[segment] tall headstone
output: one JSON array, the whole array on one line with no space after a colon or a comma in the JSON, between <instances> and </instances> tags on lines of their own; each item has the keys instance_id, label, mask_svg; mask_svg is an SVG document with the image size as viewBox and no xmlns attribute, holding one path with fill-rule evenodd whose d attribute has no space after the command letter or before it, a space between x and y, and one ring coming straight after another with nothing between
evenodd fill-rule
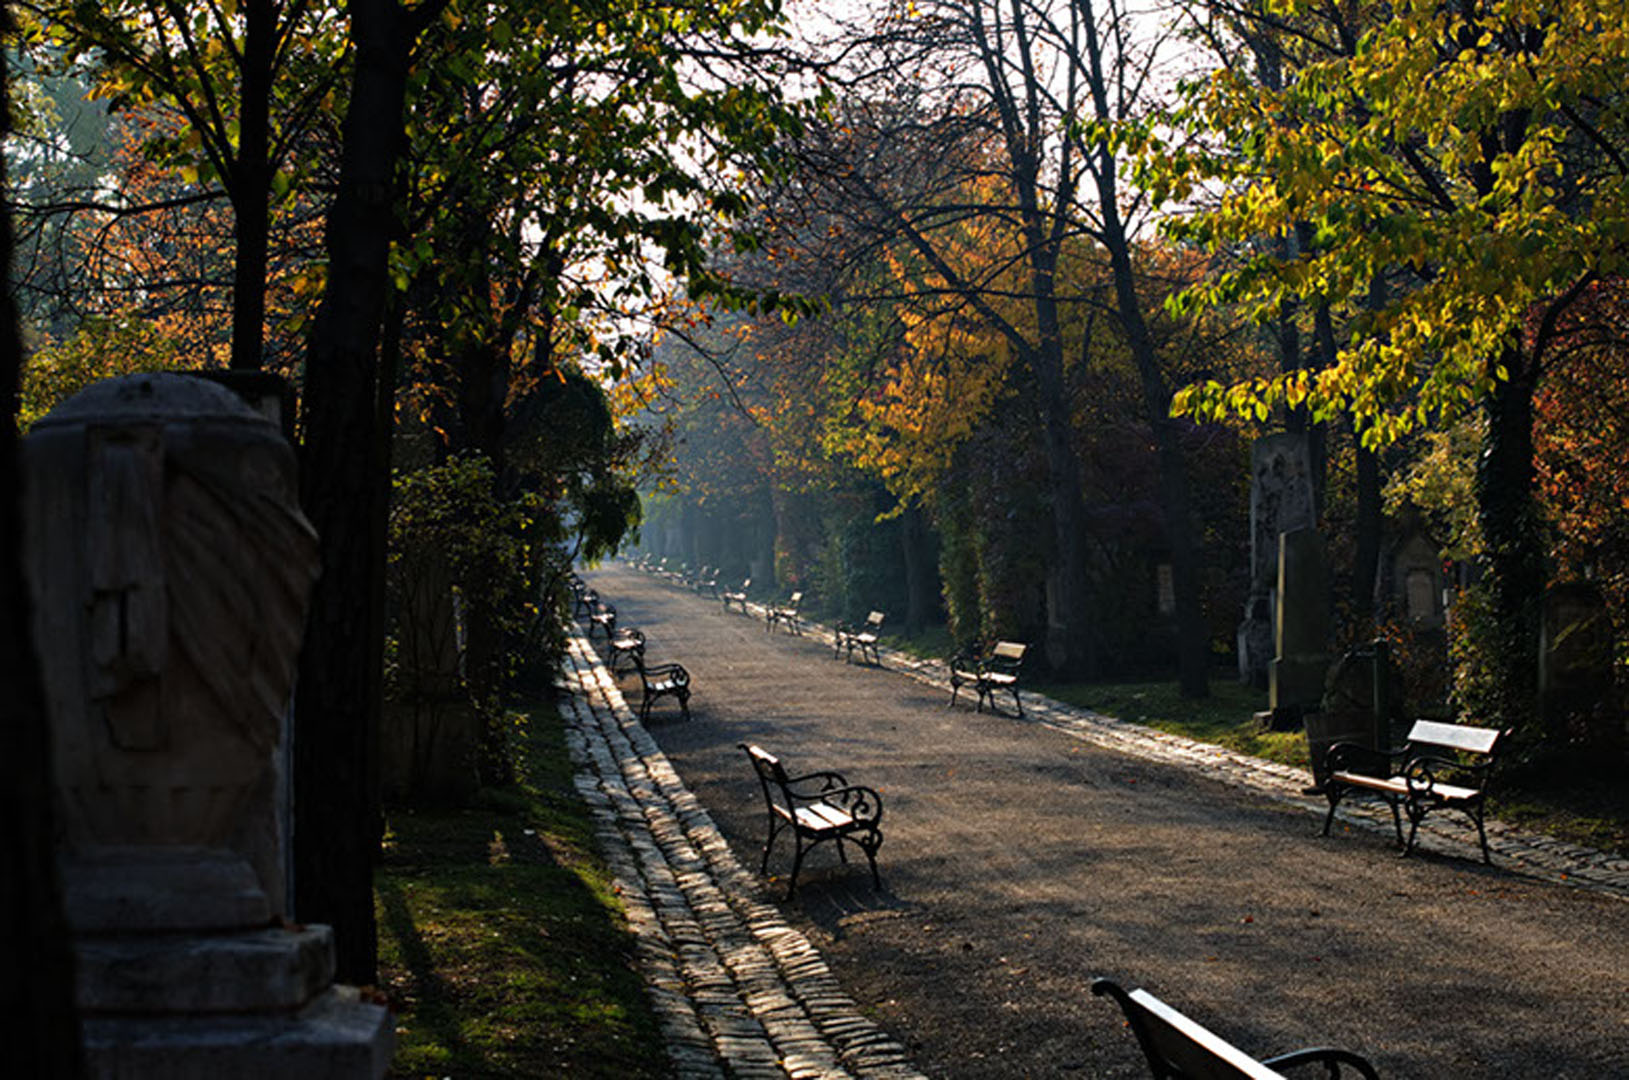
<instances>
[{"instance_id":1,"label":"tall headstone","mask_svg":"<svg viewBox=\"0 0 1629 1080\"><path fill-rule=\"evenodd\" d=\"M1443 599L1445 583L1440 548L1413 517L1405 517L1399 524L1394 539L1389 543L1381 561L1379 578L1376 584L1378 609L1406 621L1414 627L1429 629L1442 627L1446 619Z\"/></svg>"},{"instance_id":2,"label":"tall headstone","mask_svg":"<svg viewBox=\"0 0 1629 1080\"><path fill-rule=\"evenodd\" d=\"M1543 603L1539 665L1539 706L1547 736L1559 744L1579 748L1608 769L1622 765L1625 743L1624 715L1615 692L1613 664L1615 640L1607 601L1595 585L1588 582L1561 583L1547 590Z\"/></svg>"},{"instance_id":3,"label":"tall headstone","mask_svg":"<svg viewBox=\"0 0 1629 1080\"><path fill-rule=\"evenodd\" d=\"M1309 760L1315 784L1322 785L1328 778L1327 757L1328 749L1337 743L1351 743L1373 750L1389 750L1391 718L1394 706L1392 697L1389 646L1385 638L1350 649L1329 668L1320 710L1303 715L1308 745Z\"/></svg>"},{"instance_id":4,"label":"tall headstone","mask_svg":"<svg viewBox=\"0 0 1629 1080\"><path fill-rule=\"evenodd\" d=\"M1315 527L1316 517L1310 456L1304 434L1280 433L1258 439L1252 446L1250 523L1251 581L1242 620L1237 630L1237 650L1240 682L1258 686L1267 686L1270 664L1276 653L1275 598L1280 533Z\"/></svg>"},{"instance_id":5,"label":"tall headstone","mask_svg":"<svg viewBox=\"0 0 1629 1080\"><path fill-rule=\"evenodd\" d=\"M287 924L281 749L308 592L318 570L315 535L298 508L293 452L276 427L219 384L178 375L138 375L97 383L40 420L24 443L26 545L38 646L51 720L66 910L75 940L86 1059L92 1077L377 1077L388 1065L392 1034L388 1011L334 985L330 928Z\"/></svg>"},{"instance_id":6,"label":"tall headstone","mask_svg":"<svg viewBox=\"0 0 1629 1080\"><path fill-rule=\"evenodd\" d=\"M1331 598L1329 580L1321 537L1315 529L1304 528L1282 533L1280 539L1276 619L1276 654L1269 671L1269 707L1276 715L1288 710L1316 709L1321 701L1330 660L1328 649Z\"/></svg>"}]
</instances>

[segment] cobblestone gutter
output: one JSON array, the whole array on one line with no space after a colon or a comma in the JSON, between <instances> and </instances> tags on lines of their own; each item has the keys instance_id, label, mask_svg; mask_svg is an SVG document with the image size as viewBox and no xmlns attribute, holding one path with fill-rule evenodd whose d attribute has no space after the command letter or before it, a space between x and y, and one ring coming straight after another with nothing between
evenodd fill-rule
<instances>
[{"instance_id":1,"label":"cobblestone gutter","mask_svg":"<svg viewBox=\"0 0 1629 1080\"><path fill-rule=\"evenodd\" d=\"M679 1078L877 1078L881 1080L921 1080L903 1048L873 1022L842 991L818 952L803 935L788 926L773 905L760 901L761 884L741 867L711 820L630 710L592 647L576 633L567 654L576 693L560 705L580 792L591 809L605 854L625 904L651 998Z\"/></svg>"},{"instance_id":2,"label":"cobblestone gutter","mask_svg":"<svg viewBox=\"0 0 1629 1080\"><path fill-rule=\"evenodd\" d=\"M1138 758L1184 767L1213 779L1305 810L1321 819L1328 809L1326 800L1301 794L1312 781L1306 770L1272 762L1055 701L1033 693L1023 693L1025 719ZM1554 838L1489 818L1486 822L1489 845L1498 866L1529 877L1584 888L1629 900L1629 859ZM1480 861L1474 829L1461 815L1447 813L1428 816L1420 825L1417 848ZM1349 796L1336 812L1337 823L1392 834L1391 814L1382 801ZM882 665L950 693L948 668L941 660L923 660L882 647ZM808 637L832 646L834 637L828 627L804 620L801 625Z\"/></svg>"}]
</instances>

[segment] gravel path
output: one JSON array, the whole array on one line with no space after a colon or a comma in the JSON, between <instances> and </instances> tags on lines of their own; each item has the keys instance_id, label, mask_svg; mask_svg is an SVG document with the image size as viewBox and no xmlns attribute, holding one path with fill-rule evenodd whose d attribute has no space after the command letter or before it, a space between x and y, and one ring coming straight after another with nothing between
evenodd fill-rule
<instances>
[{"instance_id":1,"label":"gravel path","mask_svg":"<svg viewBox=\"0 0 1629 1080\"><path fill-rule=\"evenodd\" d=\"M1533 877L1562 875L1578 854L1505 832L1495 835L1496 866L1473 862L1451 817L1425 854L1404 861L1360 816L1321 839L1317 819L1294 793L1297 780L1182 743L1088 722L1061 708L1025 721L945 707L946 694L915 677L837 662L815 635L796 638L632 571L615 567L584 576L618 608L621 623L645 630L652 661L681 660L694 676L693 720L682 723L664 700L649 726L655 743L738 858L707 863L729 903L776 920L816 947L843 993L892 1036L924 1074L943 1077L1142 1076L1146 1072L1116 1009L1085 990L1093 974L1144 986L1257 1056L1317 1043L1357 1049L1389 1077L1629 1077L1629 912L1613 860L1583 860L1568 877L1597 887L1571 889ZM764 826L762 801L738 742L760 742L797 770L837 767L884 792L883 891L874 893L863 865L844 867L826 850L812 856L795 902L779 903L780 887L728 866L757 867ZM790 854L781 848L770 869L784 873Z\"/></svg>"}]
</instances>

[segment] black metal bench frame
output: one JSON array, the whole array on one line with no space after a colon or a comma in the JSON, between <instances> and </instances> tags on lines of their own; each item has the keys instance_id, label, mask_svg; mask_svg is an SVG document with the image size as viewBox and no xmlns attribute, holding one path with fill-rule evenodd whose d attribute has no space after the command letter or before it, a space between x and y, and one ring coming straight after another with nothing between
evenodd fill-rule
<instances>
[{"instance_id":1,"label":"black metal bench frame","mask_svg":"<svg viewBox=\"0 0 1629 1080\"><path fill-rule=\"evenodd\" d=\"M630 654L641 682L643 696L640 704L639 719L643 722L648 721L654 702L665 695L677 698L683 719L690 720L688 703L691 693L689 672L680 663L646 664L644 657L644 649Z\"/></svg>"},{"instance_id":2,"label":"black metal bench frame","mask_svg":"<svg viewBox=\"0 0 1629 1080\"><path fill-rule=\"evenodd\" d=\"M947 708L954 706L961 686L972 686L978 698L976 711L981 712L987 699L993 712L999 712L996 706L996 694L1003 690L1010 693L1018 716L1022 717L1023 713L1018 684L1019 670L1028 646L1019 642L999 641L985 654L964 651L953 657L949 663L952 694Z\"/></svg>"},{"instance_id":3,"label":"black metal bench frame","mask_svg":"<svg viewBox=\"0 0 1629 1080\"><path fill-rule=\"evenodd\" d=\"M636 628L624 627L618 629L609 640L607 648L608 668L614 674L618 673L621 664L625 659L636 667L643 660L646 642L643 632Z\"/></svg>"},{"instance_id":4,"label":"black metal bench frame","mask_svg":"<svg viewBox=\"0 0 1629 1080\"><path fill-rule=\"evenodd\" d=\"M1378 1074L1368 1061L1354 1052L1328 1047L1307 1048L1258 1061L1144 990L1127 991L1108 978L1096 978L1090 985L1095 996L1109 996L1119 1004L1143 1051L1155 1080L1284 1080L1281 1070L1320 1064L1329 1080L1337 1080L1348 1067L1365 1080L1379 1080Z\"/></svg>"},{"instance_id":5,"label":"black metal bench frame","mask_svg":"<svg viewBox=\"0 0 1629 1080\"><path fill-rule=\"evenodd\" d=\"M1510 734L1495 729L1419 720L1412 726L1404 748L1389 753L1346 741L1331 746L1326 756L1327 780L1320 786L1330 805L1321 833L1327 836L1342 797L1357 790L1377 795L1389 804L1399 845L1405 858L1414 850L1419 824L1432 810L1451 809L1463 813L1476 825L1483 863L1491 863L1484 818L1487 790L1502 742ZM1410 825L1406 840L1402 831L1400 815L1407 815Z\"/></svg>"},{"instance_id":6,"label":"black metal bench frame","mask_svg":"<svg viewBox=\"0 0 1629 1080\"><path fill-rule=\"evenodd\" d=\"M589 617L588 637L592 640L594 630L597 626L605 632L608 642L615 636L617 615L615 607L607 602L596 600Z\"/></svg>"},{"instance_id":7,"label":"black metal bench frame","mask_svg":"<svg viewBox=\"0 0 1629 1080\"><path fill-rule=\"evenodd\" d=\"M799 609L804 595L802 591L792 592L785 605L765 607L766 631L772 631L778 625L785 625L789 632L796 635L802 635L802 630L799 621Z\"/></svg>"},{"instance_id":8,"label":"black metal bench frame","mask_svg":"<svg viewBox=\"0 0 1629 1080\"><path fill-rule=\"evenodd\" d=\"M751 578L747 577L743 582L739 590L735 591L726 590L722 592L721 599L724 612L728 612L733 604L739 607L742 614L748 614L748 594L751 584Z\"/></svg>"},{"instance_id":9,"label":"black metal bench frame","mask_svg":"<svg viewBox=\"0 0 1629 1080\"><path fill-rule=\"evenodd\" d=\"M755 744L742 743L737 745L749 756L763 792L767 812L768 830L760 872L766 875L774 843L783 831L789 831L794 838L795 850L786 899L795 896L799 871L807 852L821 842L836 841L840 861L847 863L845 844L853 843L867 856L874 888L882 887L875 857L884 839L879 825L884 811L879 793L867 786L850 784L842 774L834 771L819 771L796 777L789 776L778 758Z\"/></svg>"},{"instance_id":10,"label":"black metal bench frame","mask_svg":"<svg viewBox=\"0 0 1629 1080\"><path fill-rule=\"evenodd\" d=\"M880 666L880 658L878 654L878 634L885 620L885 613L871 610L863 624L857 627L847 623L838 623L834 629L834 660L846 650L848 662L852 662L852 653L857 647L861 652L863 662L869 654L870 662Z\"/></svg>"}]
</instances>

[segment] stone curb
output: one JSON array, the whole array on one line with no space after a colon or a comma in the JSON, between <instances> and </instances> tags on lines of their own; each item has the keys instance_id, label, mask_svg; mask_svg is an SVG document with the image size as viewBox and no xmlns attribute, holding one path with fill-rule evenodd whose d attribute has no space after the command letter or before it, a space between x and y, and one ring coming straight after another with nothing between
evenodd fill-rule
<instances>
[{"instance_id":1,"label":"stone curb","mask_svg":"<svg viewBox=\"0 0 1629 1080\"><path fill-rule=\"evenodd\" d=\"M1032 692L1024 692L1025 721L1041 724L1074 737L1145 760L1186 768L1234 787L1254 792L1322 818L1327 812L1326 801L1302 793L1313 782L1308 772L1056 701ZM1575 844L1490 818L1486 823L1490 852L1497 857L1495 865L1522 876L1594 891L1629 901L1629 858ZM1424 850L1481 862L1473 826L1457 816L1434 816L1421 823L1416 846ZM919 659L889 648L879 647L881 667L907 675L948 694L950 690L948 666L942 661ZM1392 835L1393 827L1389 810L1383 802L1348 798L1336 812L1337 823ZM835 639L830 627L800 618L802 635L832 647ZM762 620L765 606L749 603L749 615Z\"/></svg>"},{"instance_id":2,"label":"stone curb","mask_svg":"<svg viewBox=\"0 0 1629 1080\"><path fill-rule=\"evenodd\" d=\"M761 884L739 864L710 818L631 711L591 644L574 628L567 655L576 692L560 704L579 789L591 811L602 848L634 933L648 992L677 1075L683 1078L750 1078L922 1080L901 1046L858 1010L808 939L787 925L774 906L761 900Z\"/></svg>"}]
</instances>

